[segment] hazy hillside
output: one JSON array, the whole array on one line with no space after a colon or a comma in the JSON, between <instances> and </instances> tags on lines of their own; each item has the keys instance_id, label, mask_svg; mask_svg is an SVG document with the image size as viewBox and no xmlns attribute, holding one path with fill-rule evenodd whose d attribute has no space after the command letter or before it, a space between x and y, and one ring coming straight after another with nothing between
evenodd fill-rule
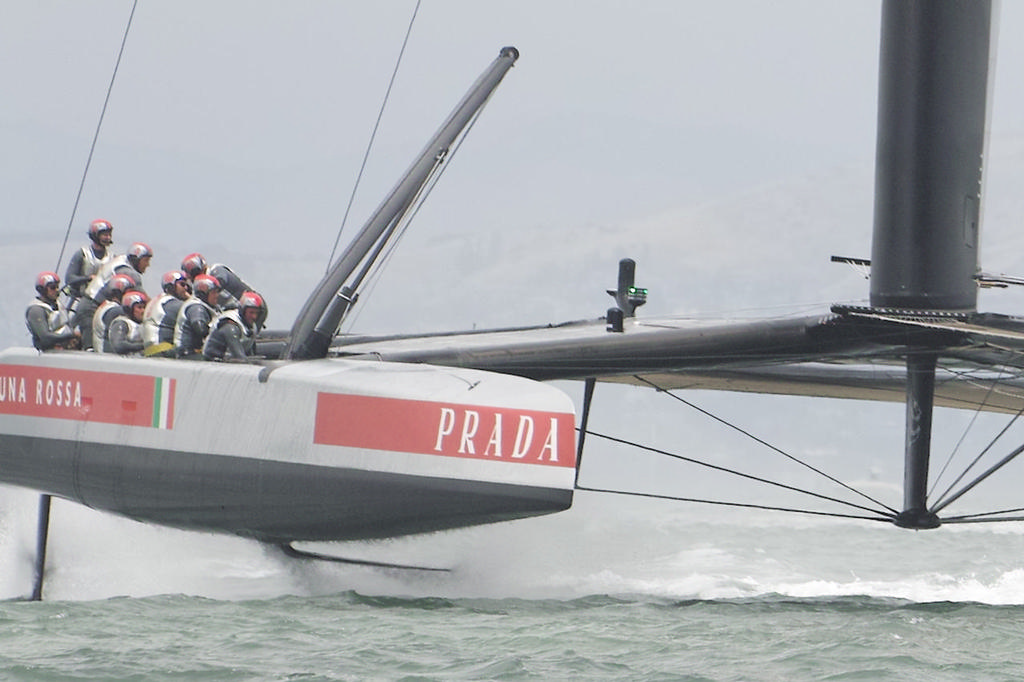
<instances>
[{"instance_id":1,"label":"hazy hillside","mask_svg":"<svg viewBox=\"0 0 1024 682\"><path fill-rule=\"evenodd\" d=\"M775 315L806 305L823 309L831 302L867 299L868 283L853 269L828 262L831 254L870 257L873 179L870 164L775 182L656 215L639 215L622 223L527 225L516 231L498 232L485 226L473 233L454 232L435 214L425 209L372 289L360 300L353 330L367 332L418 331L547 323L602 315L612 301L603 291L614 286L619 258L630 257L637 261L637 283L650 289L650 301L640 314ZM177 267L183 255L199 249L212 261L225 261L268 297L271 305L270 327L288 328L310 289L323 273L330 245L289 237L288 248L279 248L275 239L226 240L213 234L203 243L182 243L161 235L125 234L129 229L114 230L120 250L136 237L149 242L157 253L146 279L149 292L157 291L160 273ZM987 184L981 262L984 270L1024 276L1024 232L1019 227L1024 211L1024 139L1009 139L994 145ZM8 294L0 300L0 341L4 346L28 344L23 315L37 271L54 267L60 247L58 229L48 236L12 234L5 245ZM980 308L1024 314L1024 291L983 292ZM84 243L84 218L76 224L61 266L61 275L72 250Z\"/></svg>"}]
</instances>

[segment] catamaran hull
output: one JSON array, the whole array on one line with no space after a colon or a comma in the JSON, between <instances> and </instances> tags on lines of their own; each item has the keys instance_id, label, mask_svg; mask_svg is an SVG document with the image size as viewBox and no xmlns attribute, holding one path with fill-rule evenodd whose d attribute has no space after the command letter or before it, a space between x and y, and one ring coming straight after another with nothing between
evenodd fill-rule
<instances>
[{"instance_id":1,"label":"catamaran hull","mask_svg":"<svg viewBox=\"0 0 1024 682\"><path fill-rule=\"evenodd\" d=\"M117 357L75 352L44 354L18 348L0 353L0 482L31 488L138 520L183 528L225 532L267 541L372 539L440 530L553 513L570 507L575 473L574 418L571 401L551 386L504 375L426 366L331 359L260 366Z\"/></svg>"}]
</instances>

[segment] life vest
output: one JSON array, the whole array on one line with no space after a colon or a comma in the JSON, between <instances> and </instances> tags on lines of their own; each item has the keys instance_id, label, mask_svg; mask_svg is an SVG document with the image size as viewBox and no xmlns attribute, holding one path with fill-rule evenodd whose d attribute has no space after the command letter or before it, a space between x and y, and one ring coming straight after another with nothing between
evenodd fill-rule
<instances>
[{"instance_id":1,"label":"life vest","mask_svg":"<svg viewBox=\"0 0 1024 682\"><path fill-rule=\"evenodd\" d=\"M141 352L142 338L142 324L122 313L116 317L111 322L108 328L108 335L111 328L119 322L125 322L128 332L124 340L140 345L139 351L131 351L134 352ZM108 338L108 343L105 343L104 352L114 353L119 352L114 349Z\"/></svg>"},{"instance_id":2,"label":"life vest","mask_svg":"<svg viewBox=\"0 0 1024 682\"><path fill-rule=\"evenodd\" d=\"M207 310L210 317L214 316L215 312L208 304L193 295L184 302L178 312L175 324L173 343L179 354L189 354L201 350L203 342L209 330L199 339L195 339L195 332L191 327L188 316L191 308L197 305L201 306Z\"/></svg>"},{"instance_id":3,"label":"life vest","mask_svg":"<svg viewBox=\"0 0 1024 682\"><path fill-rule=\"evenodd\" d=\"M91 245L86 245L81 248L82 258L82 265L80 275L92 277L100 270L102 266L112 258L113 254L110 248L105 248L104 253L102 257L97 257Z\"/></svg>"},{"instance_id":4,"label":"life vest","mask_svg":"<svg viewBox=\"0 0 1024 682\"><path fill-rule=\"evenodd\" d=\"M95 311L92 322L93 348L96 352L104 352L106 349L107 330L110 322L118 316L113 315L109 312L114 309L121 310L121 303L111 300L106 300Z\"/></svg>"},{"instance_id":5,"label":"life vest","mask_svg":"<svg viewBox=\"0 0 1024 682\"><path fill-rule=\"evenodd\" d=\"M147 305L143 321L143 341L147 347L163 342L173 342L177 323L177 315L183 302L173 295L165 293L155 299L152 299Z\"/></svg>"},{"instance_id":6,"label":"life vest","mask_svg":"<svg viewBox=\"0 0 1024 682\"><path fill-rule=\"evenodd\" d=\"M81 262L78 273L68 273L83 277L92 278L98 273L102 266L110 260L113 256L112 250L108 247L104 248L103 256L100 257L96 256L92 245L87 245L80 248ZM81 288L88 285L88 280L72 286L74 298L78 298L81 294ZM68 280L72 279L69 275Z\"/></svg>"},{"instance_id":7,"label":"life vest","mask_svg":"<svg viewBox=\"0 0 1024 682\"><path fill-rule=\"evenodd\" d=\"M233 324L241 331L240 343L246 355L251 355L255 348L255 329L248 327L242 322L238 309L232 309L221 313L210 322L210 331L203 345L203 355L208 358L222 359L227 354L227 343L221 331L224 325Z\"/></svg>"},{"instance_id":8,"label":"life vest","mask_svg":"<svg viewBox=\"0 0 1024 682\"><path fill-rule=\"evenodd\" d=\"M98 271L89 282L85 289L85 295L98 302L103 299L103 291L107 283L112 279L115 274L123 274L133 279L133 287L142 291L142 276L128 261L126 253L112 257L102 265Z\"/></svg>"},{"instance_id":9,"label":"life vest","mask_svg":"<svg viewBox=\"0 0 1024 682\"><path fill-rule=\"evenodd\" d=\"M34 298L26 309L26 324L33 339L33 345L38 348L39 344L28 321L28 312L33 307L38 307L42 309L46 312L48 330L53 333L60 333L69 331L67 317L62 309L54 304L52 305L38 298Z\"/></svg>"}]
</instances>

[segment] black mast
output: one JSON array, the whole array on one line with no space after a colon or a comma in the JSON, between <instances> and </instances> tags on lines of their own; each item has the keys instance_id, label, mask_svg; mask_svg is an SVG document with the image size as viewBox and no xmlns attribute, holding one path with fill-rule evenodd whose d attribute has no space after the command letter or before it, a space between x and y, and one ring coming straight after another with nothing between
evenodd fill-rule
<instances>
[{"instance_id":1,"label":"black mast","mask_svg":"<svg viewBox=\"0 0 1024 682\"><path fill-rule=\"evenodd\" d=\"M874 220L870 286L871 306L937 311L974 311L977 303L978 237L983 155L985 136L992 11L989 0L887 0L883 6L881 40Z\"/></svg>"},{"instance_id":2,"label":"black mast","mask_svg":"<svg viewBox=\"0 0 1024 682\"><path fill-rule=\"evenodd\" d=\"M975 312L977 303L978 239L980 215L982 168L987 118L992 12L990 0L885 0L882 13L874 222L871 267L870 304L876 308L894 309L895 314L954 314ZM940 520L926 505L936 362L936 353L925 345L907 347L905 462L903 509L894 521L898 526L917 529L938 527Z\"/></svg>"}]
</instances>

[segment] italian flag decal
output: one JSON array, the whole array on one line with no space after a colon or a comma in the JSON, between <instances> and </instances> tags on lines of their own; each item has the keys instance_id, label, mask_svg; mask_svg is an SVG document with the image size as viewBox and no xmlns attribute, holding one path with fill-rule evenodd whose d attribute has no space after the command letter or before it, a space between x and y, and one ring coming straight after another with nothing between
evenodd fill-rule
<instances>
[{"instance_id":1,"label":"italian flag decal","mask_svg":"<svg viewBox=\"0 0 1024 682\"><path fill-rule=\"evenodd\" d=\"M173 428L173 411L175 380L167 377L154 377L153 418L152 424L153 428L168 429Z\"/></svg>"}]
</instances>

